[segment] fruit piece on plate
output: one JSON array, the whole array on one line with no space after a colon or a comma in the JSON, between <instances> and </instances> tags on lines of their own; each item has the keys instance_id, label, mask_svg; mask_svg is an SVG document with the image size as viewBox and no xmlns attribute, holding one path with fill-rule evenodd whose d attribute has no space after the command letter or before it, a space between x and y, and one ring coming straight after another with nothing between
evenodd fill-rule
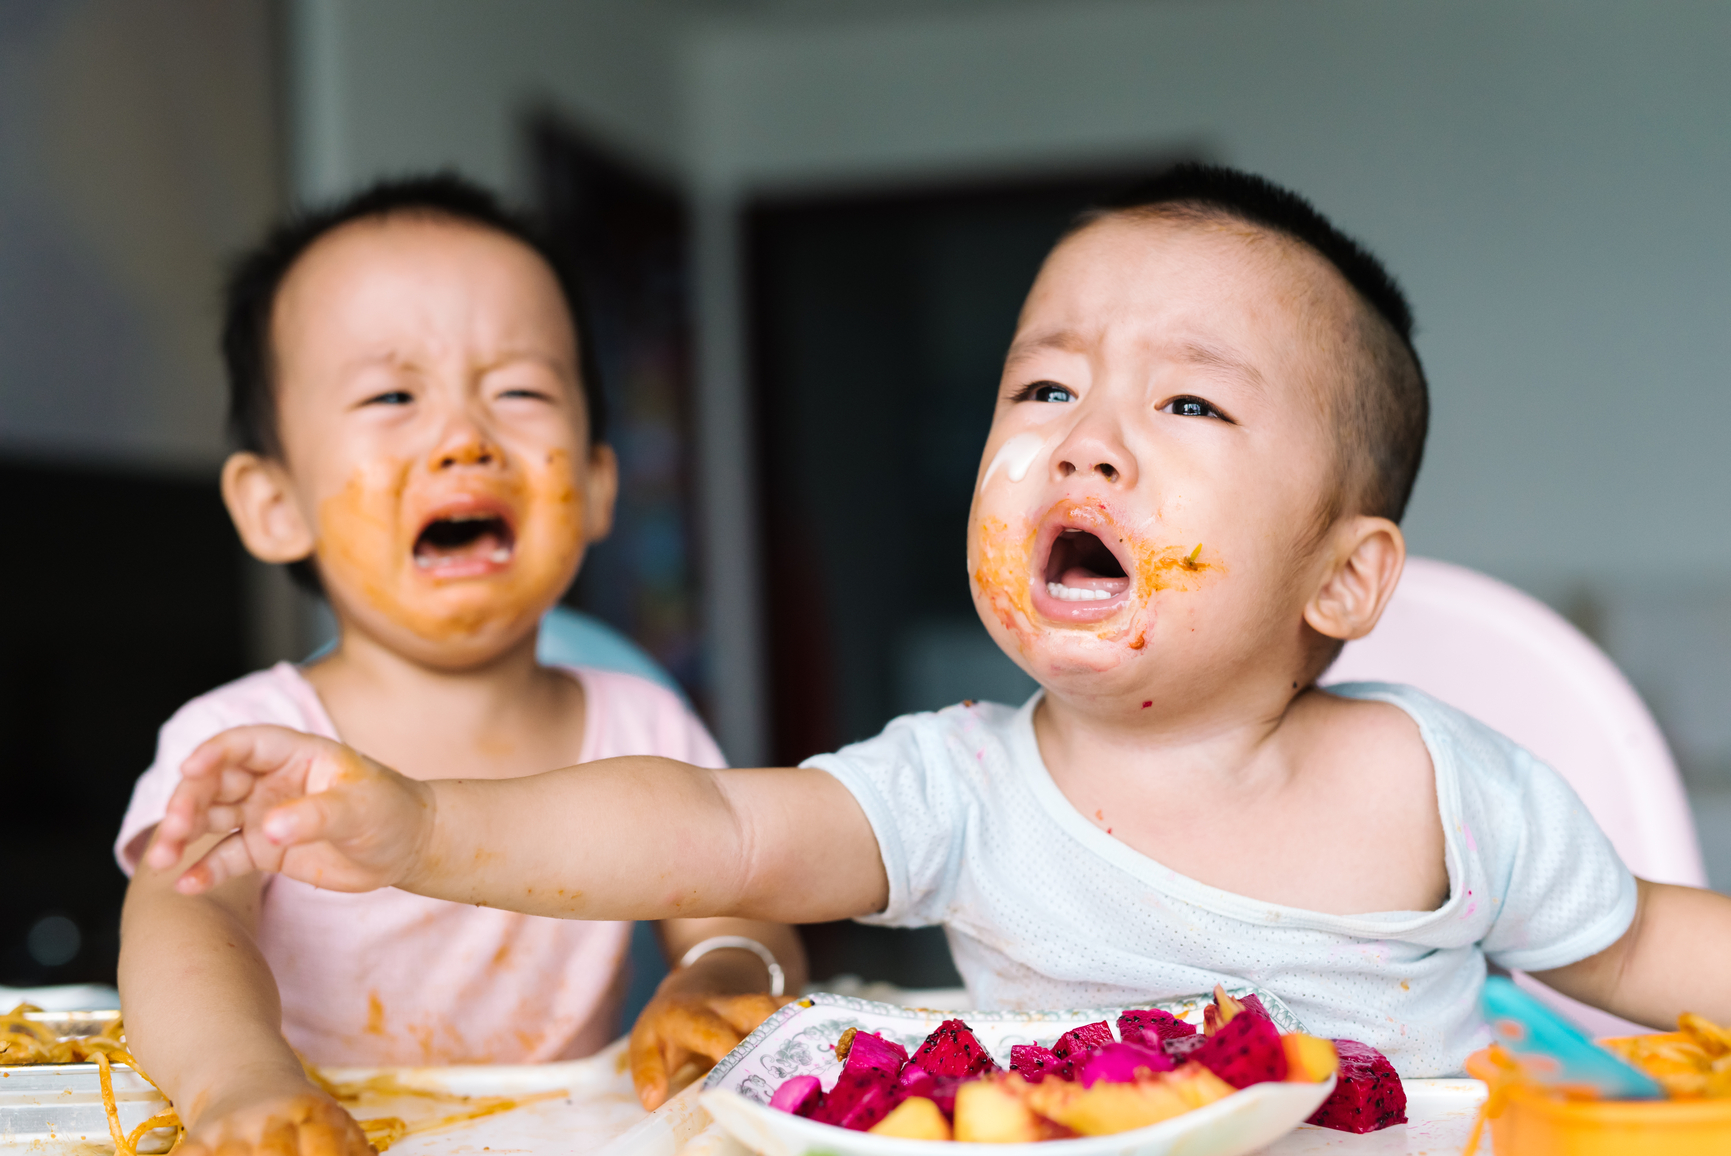
<instances>
[{"instance_id":1,"label":"fruit piece on plate","mask_svg":"<svg viewBox=\"0 0 1731 1156\"><path fill-rule=\"evenodd\" d=\"M849 1068L864 1067L886 1071L892 1075L899 1074L909 1057L904 1047L875 1033L865 1032L853 1032L850 1041L845 1033L843 1038L849 1043L845 1053L846 1064ZM837 1052L842 1053L842 1046L838 1043Z\"/></svg>"},{"instance_id":2,"label":"fruit piece on plate","mask_svg":"<svg viewBox=\"0 0 1731 1156\"><path fill-rule=\"evenodd\" d=\"M907 1139L948 1141L952 1139L952 1129L944 1114L935 1102L922 1096L913 1096L905 1100L869 1130L873 1134Z\"/></svg>"},{"instance_id":3,"label":"fruit piece on plate","mask_svg":"<svg viewBox=\"0 0 1731 1156\"><path fill-rule=\"evenodd\" d=\"M1191 1054L1190 1058L1208 1068L1234 1088L1244 1088L1256 1083L1285 1080L1287 1073L1286 1053L1279 1033L1271 1020L1255 1015L1240 1014L1236 1014Z\"/></svg>"},{"instance_id":4,"label":"fruit piece on plate","mask_svg":"<svg viewBox=\"0 0 1731 1156\"><path fill-rule=\"evenodd\" d=\"M1204 1008L1204 1035L1212 1036L1245 1009L1245 1005L1227 994L1222 985L1217 984L1213 991L1214 1003ZM1257 1004L1259 1010L1262 1006L1258 999Z\"/></svg>"},{"instance_id":5,"label":"fruit piece on plate","mask_svg":"<svg viewBox=\"0 0 1731 1156\"><path fill-rule=\"evenodd\" d=\"M1171 1037L1161 1041L1161 1049L1177 1063L1182 1063L1208 1042L1210 1037L1198 1033L1193 1035Z\"/></svg>"},{"instance_id":6,"label":"fruit piece on plate","mask_svg":"<svg viewBox=\"0 0 1731 1156\"><path fill-rule=\"evenodd\" d=\"M902 1099L902 1092L895 1075L874 1068L849 1066L844 1068L832 1090L824 1094L809 1118L819 1122L832 1124L856 1130L868 1129L886 1116Z\"/></svg>"},{"instance_id":7,"label":"fruit piece on plate","mask_svg":"<svg viewBox=\"0 0 1731 1156\"><path fill-rule=\"evenodd\" d=\"M1199 1108L1233 1094L1236 1090L1204 1066L1194 1063L1186 1063L1175 1071L1164 1076L1163 1081L1183 1099L1190 1108Z\"/></svg>"},{"instance_id":8,"label":"fruit piece on plate","mask_svg":"<svg viewBox=\"0 0 1731 1156\"><path fill-rule=\"evenodd\" d=\"M1062 1034L1053 1045L1052 1052L1061 1059L1069 1057L1079 1052L1090 1052L1114 1041L1109 1024L1105 1020L1094 1023L1082 1025Z\"/></svg>"},{"instance_id":9,"label":"fruit piece on plate","mask_svg":"<svg viewBox=\"0 0 1731 1156\"><path fill-rule=\"evenodd\" d=\"M784 1081L771 1098L769 1107L801 1116L809 1116L819 1103L822 1093L818 1077L811 1075L799 1075Z\"/></svg>"},{"instance_id":10,"label":"fruit piece on plate","mask_svg":"<svg viewBox=\"0 0 1731 1156\"><path fill-rule=\"evenodd\" d=\"M1161 1009L1133 1009L1122 1012L1117 1019L1118 1036L1123 1042L1139 1044L1152 1048L1159 1048L1164 1040L1189 1036L1196 1034L1196 1027Z\"/></svg>"},{"instance_id":11,"label":"fruit piece on plate","mask_svg":"<svg viewBox=\"0 0 1731 1156\"><path fill-rule=\"evenodd\" d=\"M933 1031L914 1053L912 1061L936 1076L970 1076L998 1070L997 1064L979 1042L965 1023L960 1020L946 1020Z\"/></svg>"},{"instance_id":12,"label":"fruit piece on plate","mask_svg":"<svg viewBox=\"0 0 1731 1156\"><path fill-rule=\"evenodd\" d=\"M1141 1072L1153 1075L1172 1070L1174 1066L1173 1061L1162 1051L1158 1051L1133 1043L1111 1042L1089 1054L1083 1062L1076 1078L1084 1088L1092 1087L1096 1082L1133 1083Z\"/></svg>"},{"instance_id":13,"label":"fruit piece on plate","mask_svg":"<svg viewBox=\"0 0 1731 1156\"><path fill-rule=\"evenodd\" d=\"M916 1064L910 1062L903 1070L898 1081L903 1095L907 1097L919 1097L932 1100L947 1117L953 1114L956 1090L962 1081L960 1077L934 1076Z\"/></svg>"},{"instance_id":14,"label":"fruit piece on plate","mask_svg":"<svg viewBox=\"0 0 1731 1156\"><path fill-rule=\"evenodd\" d=\"M1109 1083L1101 1081L1086 1089L1077 1085L1051 1081L1029 1091L1029 1104L1035 1111L1081 1135L1108 1135L1146 1126L1186 1113L1191 1106L1161 1079L1145 1079L1130 1083Z\"/></svg>"},{"instance_id":15,"label":"fruit piece on plate","mask_svg":"<svg viewBox=\"0 0 1731 1156\"><path fill-rule=\"evenodd\" d=\"M1017 1076L1007 1075L999 1078L984 1078L965 1082L957 1090L954 1113L954 1140L961 1142L1004 1143L1034 1142L1045 1135L1041 1123L1027 1101L1028 1089Z\"/></svg>"},{"instance_id":16,"label":"fruit piece on plate","mask_svg":"<svg viewBox=\"0 0 1731 1156\"><path fill-rule=\"evenodd\" d=\"M1280 1036L1287 1062L1287 1080L1294 1082L1323 1082L1338 1069L1338 1055L1332 1041L1300 1033L1293 1033Z\"/></svg>"},{"instance_id":17,"label":"fruit piece on plate","mask_svg":"<svg viewBox=\"0 0 1731 1156\"><path fill-rule=\"evenodd\" d=\"M1333 1041L1339 1060L1338 1081L1335 1089L1308 1122L1319 1126L1360 1134L1407 1122L1405 1089L1391 1063L1376 1049L1355 1041L1337 1039Z\"/></svg>"},{"instance_id":18,"label":"fruit piece on plate","mask_svg":"<svg viewBox=\"0 0 1731 1156\"><path fill-rule=\"evenodd\" d=\"M1011 1047L1011 1069L1021 1075L1024 1080L1030 1083L1039 1083L1049 1074L1053 1074L1062 1062L1052 1050L1037 1044L1018 1044Z\"/></svg>"}]
</instances>

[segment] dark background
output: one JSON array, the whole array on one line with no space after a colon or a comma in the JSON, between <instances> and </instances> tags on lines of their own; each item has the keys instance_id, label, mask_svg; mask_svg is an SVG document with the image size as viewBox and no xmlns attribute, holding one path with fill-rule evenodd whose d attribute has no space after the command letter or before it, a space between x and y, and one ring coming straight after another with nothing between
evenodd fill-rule
<instances>
[{"instance_id":1,"label":"dark background","mask_svg":"<svg viewBox=\"0 0 1731 1156\"><path fill-rule=\"evenodd\" d=\"M7 497L12 544L0 573L0 738L6 788L8 885L0 888L0 984L17 985L82 982L113 983L125 881L110 850L135 779L152 761L157 730L185 701L244 673L243 555L213 481L172 480L158 474L69 469L13 461L0 464L0 489ZM65 925L50 918L70 919L77 929L78 951L61 962L71 943Z\"/></svg>"}]
</instances>

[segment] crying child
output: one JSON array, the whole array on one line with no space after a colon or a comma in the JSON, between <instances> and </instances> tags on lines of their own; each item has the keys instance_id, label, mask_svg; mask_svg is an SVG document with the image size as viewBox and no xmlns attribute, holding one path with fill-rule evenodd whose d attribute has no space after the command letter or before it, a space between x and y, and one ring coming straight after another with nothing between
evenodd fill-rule
<instances>
[{"instance_id":1,"label":"crying child","mask_svg":"<svg viewBox=\"0 0 1731 1156\"><path fill-rule=\"evenodd\" d=\"M150 860L166 872L195 838L213 849L176 884L191 895L269 870L352 890L381 886L571 919L660 918L674 913L943 926L976 1007L1121 1007L1249 980L1279 996L1314 1034L1368 1042L1410 1077L1452 1074L1488 1039L1478 1000L1489 962L1530 972L1568 995L1636 1021L1668 1027L1685 1008L1731 1018L1731 979L1695 961L1731 957L1731 899L1633 878L1560 776L1502 736L1408 686L1315 684L1344 643L1374 628L1404 567L1401 519L1422 456L1428 401L1405 298L1379 263L1294 194L1235 170L1189 166L1080 221L1050 253L1029 294L1008 353L968 524L967 569L975 605L992 638L1041 685L1025 705L967 704L893 720L879 736L783 770L709 770L657 758L613 759L500 784L402 775L334 742L256 726L217 736L188 759ZM565 834L572 816L606 816L580 841Z\"/></svg>"}]
</instances>

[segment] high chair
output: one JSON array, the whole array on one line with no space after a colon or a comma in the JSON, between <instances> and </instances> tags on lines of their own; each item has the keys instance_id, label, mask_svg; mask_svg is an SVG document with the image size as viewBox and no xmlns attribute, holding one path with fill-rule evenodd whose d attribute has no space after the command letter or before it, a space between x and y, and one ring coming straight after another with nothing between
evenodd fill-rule
<instances>
[{"instance_id":1,"label":"high chair","mask_svg":"<svg viewBox=\"0 0 1731 1156\"><path fill-rule=\"evenodd\" d=\"M1364 680L1399 682L1417 687L1502 732L1557 770L1578 794L1630 869L1639 876L1657 882L1706 886L1706 875L1691 812L1677 768L1653 717L1623 674L1586 636L1543 603L1499 581L1466 568L1431 559L1412 557L1379 625L1369 637L1348 644L1321 681L1323 685ZM1572 1000L1518 972L1515 981L1595 1035L1622 1035L1650 1031Z\"/></svg>"}]
</instances>

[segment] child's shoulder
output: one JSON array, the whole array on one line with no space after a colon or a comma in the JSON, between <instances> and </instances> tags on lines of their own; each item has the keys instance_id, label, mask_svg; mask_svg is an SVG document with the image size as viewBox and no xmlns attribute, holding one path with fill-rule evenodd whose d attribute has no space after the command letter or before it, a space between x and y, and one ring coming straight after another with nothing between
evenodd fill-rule
<instances>
[{"instance_id":1,"label":"child's shoulder","mask_svg":"<svg viewBox=\"0 0 1731 1156\"><path fill-rule=\"evenodd\" d=\"M720 767L726 764L701 719L680 694L653 680L630 672L586 666L559 664L555 667L577 680L585 692L585 718L584 761L629 755L656 755L704 766Z\"/></svg>"},{"instance_id":2,"label":"child's shoulder","mask_svg":"<svg viewBox=\"0 0 1731 1156\"><path fill-rule=\"evenodd\" d=\"M1380 682L1355 682L1326 686L1319 698L1333 702L1334 725L1329 736L1330 745L1342 753L1374 753L1400 761L1421 759L1449 784L1458 784L1468 790L1521 791L1541 763L1516 742L1457 708L1411 685Z\"/></svg>"},{"instance_id":3,"label":"child's shoulder","mask_svg":"<svg viewBox=\"0 0 1731 1156\"><path fill-rule=\"evenodd\" d=\"M207 737L230 727L257 724L272 724L330 737L337 737L316 692L293 663L281 662L205 692L182 705L163 727L164 736L179 731L209 731Z\"/></svg>"}]
</instances>

